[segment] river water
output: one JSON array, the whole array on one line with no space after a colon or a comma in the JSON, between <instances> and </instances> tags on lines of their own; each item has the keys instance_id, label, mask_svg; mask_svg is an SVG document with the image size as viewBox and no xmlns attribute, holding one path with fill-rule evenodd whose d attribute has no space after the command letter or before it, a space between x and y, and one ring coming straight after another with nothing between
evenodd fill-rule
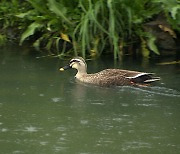
<instances>
[{"instance_id":1,"label":"river water","mask_svg":"<svg viewBox=\"0 0 180 154\"><path fill-rule=\"evenodd\" d=\"M0 150L0 154L54 154L58 153L77 154L116 154L123 153L142 154L153 153L174 154L179 153L180 149L180 68L176 65L156 65L155 62L151 64L139 62L131 60L127 60L123 63L117 62L116 64L110 59L101 59L93 61L88 61L88 72L95 72L107 68L119 68L151 72L154 72L163 79L153 87L143 88L127 87L105 88L80 84L74 81L75 70L70 70L63 72L59 72L59 68L69 62L58 59L47 57L38 59L39 55L28 54L29 49L15 46L1 48L0 53Z\"/></svg>"}]
</instances>

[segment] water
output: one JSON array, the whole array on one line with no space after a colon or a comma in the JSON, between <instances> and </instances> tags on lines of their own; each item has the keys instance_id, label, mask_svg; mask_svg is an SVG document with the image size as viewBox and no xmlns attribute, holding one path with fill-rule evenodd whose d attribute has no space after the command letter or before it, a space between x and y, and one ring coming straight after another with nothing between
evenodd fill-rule
<instances>
[{"instance_id":1,"label":"water","mask_svg":"<svg viewBox=\"0 0 180 154\"><path fill-rule=\"evenodd\" d=\"M108 88L104 88L80 84L75 82L73 76L76 72L72 70L64 72L58 72L59 66L64 66L67 62L52 58L38 58L34 55L29 55L27 49L10 46L0 50L1 55L0 60L0 125L0 154L54 154L59 153L76 154L112 154L127 153L140 154L153 153L174 154L179 153L180 149L180 87L180 75L179 68L172 65L168 66L150 65L141 65L130 60L123 64L119 63L115 65L109 59L88 62L89 67L89 72L94 72L109 67L119 67L128 69L145 70L149 72L155 72L162 77L162 81L153 87L147 88L124 87ZM16 51L21 50L21 52Z\"/></svg>"}]
</instances>

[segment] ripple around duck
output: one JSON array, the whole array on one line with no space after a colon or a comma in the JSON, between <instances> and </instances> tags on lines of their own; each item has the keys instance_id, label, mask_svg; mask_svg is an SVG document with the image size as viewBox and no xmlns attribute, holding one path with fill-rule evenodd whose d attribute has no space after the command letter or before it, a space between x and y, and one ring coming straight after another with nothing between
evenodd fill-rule
<instances>
[{"instance_id":1,"label":"ripple around duck","mask_svg":"<svg viewBox=\"0 0 180 154\"><path fill-rule=\"evenodd\" d=\"M38 130L38 128L33 126L29 126L24 128L26 129L23 131L30 132L37 132Z\"/></svg>"},{"instance_id":2,"label":"ripple around duck","mask_svg":"<svg viewBox=\"0 0 180 154\"><path fill-rule=\"evenodd\" d=\"M122 150L125 151L132 149L148 148L151 148L151 144L150 143L135 141L131 141L133 142L126 142L124 145L123 143Z\"/></svg>"},{"instance_id":3,"label":"ripple around duck","mask_svg":"<svg viewBox=\"0 0 180 154\"><path fill-rule=\"evenodd\" d=\"M132 93L135 93L142 92L150 94L157 95L172 97L180 97L180 92L176 90L164 87L160 87L156 86L152 87L145 87L141 88L137 87L123 86L125 87L122 87L120 91L122 92L123 91L127 90L131 90Z\"/></svg>"},{"instance_id":4,"label":"ripple around duck","mask_svg":"<svg viewBox=\"0 0 180 154\"><path fill-rule=\"evenodd\" d=\"M64 101L64 99L60 97L55 97L51 98L52 102L56 103L59 102Z\"/></svg>"}]
</instances>

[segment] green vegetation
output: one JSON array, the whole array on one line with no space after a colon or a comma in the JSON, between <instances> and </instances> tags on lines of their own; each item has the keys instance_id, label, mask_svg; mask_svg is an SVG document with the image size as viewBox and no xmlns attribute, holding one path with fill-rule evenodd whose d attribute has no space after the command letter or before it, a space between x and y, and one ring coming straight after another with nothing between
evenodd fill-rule
<instances>
[{"instance_id":1,"label":"green vegetation","mask_svg":"<svg viewBox=\"0 0 180 154\"><path fill-rule=\"evenodd\" d=\"M80 55L84 57L88 56L92 57L99 56L103 53L112 52L115 59L124 54L132 54L131 48L136 45L140 45L142 55L148 57L151 51L159 55L158 49L155 43L156 42L156 38L150 30L146 31L144 27L146 23L154 20L160 13L164 15L168 23L172 28L166 26L160 25L164 31L170 33L172 37L176 35L174 31L180 33L180 3L176 0L118 0L120 1L112 0L60 0L62 1L54 0L29 0L25 1L21 0L1 0L0 5L0 44L3 44L6 40L11 39L18 40L20 45L29 40L37 50L45 48L50 54L54 54L62 57L72 55Z\"/></svg>"}]
</instances>

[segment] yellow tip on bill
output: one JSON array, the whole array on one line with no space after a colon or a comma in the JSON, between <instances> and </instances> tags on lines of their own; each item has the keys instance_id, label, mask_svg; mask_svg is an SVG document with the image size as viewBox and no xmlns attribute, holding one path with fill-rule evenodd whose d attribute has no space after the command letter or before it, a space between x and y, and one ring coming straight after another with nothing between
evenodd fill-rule
<instances>
[{"instance_id":1,"label":"yellow tip on bill","mask_svg":"<svg viewBox=\"0 0 180 154\"><path fill-rule=\"evenodd\" d=\"M64 71L64 68L61 68L58 70L63 71Z\"/></svg>"}]
</instances>

